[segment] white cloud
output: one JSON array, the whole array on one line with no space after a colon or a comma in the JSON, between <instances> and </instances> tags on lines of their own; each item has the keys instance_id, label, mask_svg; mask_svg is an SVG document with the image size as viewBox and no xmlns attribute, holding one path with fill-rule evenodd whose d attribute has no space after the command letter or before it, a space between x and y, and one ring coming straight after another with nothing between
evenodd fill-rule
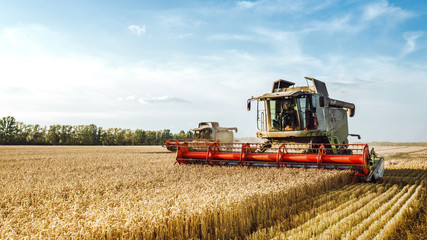
<instances>
[{"instance_id":1,"label":"white cloud","mask_svg":"<svg viewBox=\"0 0 427 240\"><path fill-rule=\"evenodd\" d=\"M275 64L284 65L299 63L312 63L316 59L303 53L301 46L300 34L297 32L281 31L273 30L266 28L259 28L254 31L262 37L262 41L267 42L271 46L273 46L277 48L279 59L274 61Z\"/></svg>"},{"instance_id":2,"label":"white cloud","mask_svg":"<svg viewBox=\"0 0 427 240\"><path fill-rule=\"evenodd\" d=\"M160 16L158 17L161 23L167 27L179 27L184 26L188 24L188 21L183 18L183 17L175 15L170 15L166 16Z\"/></svg>"},{"instance_id":3,"label":"white cloud","mask_svg":"<svg viewBox=\"0 0 427 240\"><path fill-rule=\"evenodd\" d=\"M15 54L30 55L37 55L44 52L44 48L38 42L43 42L47 45L49 45L51 50L53 50L58 47L59 44L65 41L62 36L42 25L34 24L29 24L27 25L18 25L4 28L0 30L0 51L7 52L11 52Z\"/></svg>"},{"instance_id":4,"label":"white cloud","mask_svg":"<svg viewBox=\"0 0 427 240\"><path fill-rule=\"evenodd\" d=\"M256 112L245 112L245 100L251 96L257 96L270 91L272 82L277 79L282 78L305 85L304 76L311 76L326 82L332 98L356 103L358 112L350 127L353 132L359 132L371 140L423 140L427 133L414 137L407 135L404 128L395 134L390 132L396 125L395 121L378 122L378 119L393 119L394 111L384 112L402 99L414 99L413 104L422 98L421 87L415 89L418 93L409 97L408 93L400 91L398 83L403 79L426 79L426 66L410 67L410 63L398 64L396 59L379 58L376 51L367 51L364 58L350 55L327 44L318 47L305 45L311 38L322 37L318 33L310 35L305 32L320 31L332 34L333 44L348 44L339 40L339 33L365 33L359 30L369 26L371 20L392 18L403 19L413 14L383 1L369 6L361 13L360 8L326 16L309 18L298 15L301 22L293 22L294 12L288 14L282 19L291 21L291 26L286 22L270 25L270 20L233 25L225 29L237 29L232 33L214 34L217 28L196 29L198 25L186 17L164 18L159 31L172 32L175 36L172 40L191 37L193 33L197 36L211 36L208 40L228 40L251 41L239 46L226 45L216 48L207 47L200 51L189 48L180 49L179 54L156 44L151 45L159 55L154 57L149 55L124 55L119 57L130 58L129 62L112 60L115 52L108 52L112 59L76 54L72 57L62 54L51 54L51 42L62 42L57 39L48 42L44 36L39 46L26 29L9 29L0 36L0 80L2 84L0 91L0 109L4 112L38 115L42 120L44 111L51 111L51 118L67 120L67 113L74 114L77 124L80 116L95 120L98 116L85 116L89 112L112 113L109 117L114 127L142 127L149 129L169 127L170 119L174 119L174 125L181 129L190 121L219 121L222 125L239 127L239 134L254 136L256 129ZM274 11L292 11L308 4L277 1L269 5L263 0L257 2L241 1L242 7L255 8L261 12L269 7ZM421 32L409 32L402 35L406 40L405 53L416 51ZM409 107L398 115L408 116L408 125L419 125L425 115L417 117ZM16 56L17 49L31 50L36 47L40 50L38 56ZM146 26L131 25L127 30L137 35L146 34ZM372 108L372 102L384 104L384 108ZM17 46L11 54L4 54L11 46ZM140 113L150 114L150 117L138 117ZM381 136L375 133L375 128L381 128ZM413 80L407 80L413 85L420 84ZM272 25L281 30L271 30ZM179 27L191 27L191 29L179 29ZM251 34L247 34L248 29L254 30ZM236 17L245 19L248 15ZM132 120L136 125L128 125ZM308 14L302 11L296 14ZM128 113L123 117L122 111Z\"/></svg>"},{"instance_id":5,"label":"white cloud","mask_svg":"<svg viewBox=\"0 0 427 240\"><path fill-rule=\"evenodd\" d=\"M406 19L414 15L411 11L403 10L402 8L389 5L388 1L384 0L377 2L366 6L363 11L363 19L367 21L369 21L382 17L386 17L386 16L391 18L395 21L402 20Z\"/></svg>"},{"instance_id":6,"label":"white cloud","mask_svg":"<svg viewBox=\"0 0 427 240\"><path fill-rule=\"evenodd\" d=\"M189 101L181 98L170 96L162 96L160 97L152 97L140 98L138 99L139 103L144 104L163 103L189 103Z\"/></svg>"},{"instance_id":7,"label":"white cloud","mask_svg":"<svg viewBox=\"0 0 427 240\"><path fill-rule=\"evenodd\" d=\"M405 32L403 35L406 41L406 44L403 50L403 56L412 52L416 49L416 43L417 39L421 37L423 34L423 32Z\"/></svg>"},{"instance_id":8,"label":"white cloud","mask_svg":"<svg viewBox=\"0 0 427 240\"><path fill-rule=\"evenodd\" d=\"M171 11L169 12L156 14L155 20L159 23L161 28L170 28L164 31L175 33L176 30L183 31L193 31L203 25L205 22L198 17L193 17L193 14L186 14L180 15L179 11ZM178 36L178 38L185 38L189 37L193 35L193 33L185 33Z\"/></svg>"},{"instance_id":9,"label":"white cloud","mask_svg":"<svg viewBox=\"0 0 427 240\"><path fill-rule=\"evenodd\" d=\"M222 33L220 34L216 34L209 37L208 36L208 40L239 40L243 41L252 40L252 37L250 36L238 34L230 34Z\"/></svg>"},{"instance_id":10,"label":"white cloud","mask_svg":"<svg viewBox=\"0 0 427 240\"><path fill-rule=\"evenodd\" d=\"M135 95L131 95L129 96L128 96L124 99L129 100L135 100Z\"/></svg>"},{"instance_id":11,"label":"white cloud","mask_svg":"<svg viewBox=\"0 0 427 240\"><path fill-rule=\"evenodd\" d=\"M191 33L184 33L186 34L179 35L178 38L181 39L189 38L190 37L194 35Z\"/></svg>"},{"instance_id":12,"label":"white cloud","mask_svg":"<svg viewBox=\"0 0 427 240\"><path fill-rule=\"evenodd\" d=\"M165 15L163 15L157 16L159 22L164 26L168 28L172 28L193 27L198 27L204 24L205 22L199 19L192 18L192 17L188 15L184 15L182 16L178 14L176 13L178 12L169 12Z\"/></svg>"},{"instance_id":13,"label":"white cloud","mask_svg":"<svg viewBox=\"0 0 427 240\"><path fill-rule=\"evenodd\" d=\"M30 24L28 25L23 25L11 27L7 27L3 29L3 32L6 37L10 40L14 41L27 39L34 38L41 35L49 35L54 33L47 28L41 25L34 24Z\"/></svg>"},{"instance_id":14,"label":"white cloud","mask_svg":"<svg viewBox=\"0 0 427 240\"><path fill-rule=\"evenodd\" d=\"M73 60L57 58L34 58L32 62L25 58L0 57L0 64L11 71L0 71L0 77L3 85L31 89L31 92L23 94L0 94L0 109L5 113L17 117L19 121L39 122L48 116L59 123L68 123L70 116L76 124L93 123L105 127L143 128L150 129L158 129L169 128L170 119L174 118L175 131L193 127L193 125L187 125L189 121L218 121L225 126L237 126L242 136L254 136L256 129L256 112L245 112L245 100L251 96L256 96L270 91L272 82L280 77L295 82L299 85L305 84L303 76L311 76L326 82L332 98L356 103L358 110L355 120L351 119L350 128L352 132L359 133L367 140L396 140L409 141L426 139L422 132L415 136L407 136L408 129L397 130L393 135L388 132L396 122L378 123L377 118L392 119L395 112L386 112L381 109L388 109L402 99L409 99L403 92L399 98L386 96L390 93L399 91L399 86L394 83L404 79L425 79L426 75L423 71L416 71L395 64L392 59L371 58L361 59L343 57L316 59L298 52L289 51L285 57L281 54L265 57L234 50L220 53L211 58L207 57L200 61L199 57L193 55L159 63L135 63L112 69L100 59L88 59L83 57ZM280 44L299 41L284 33L279 33L271 40ZM409 124L417 125L419 120L426 116L415 116L410 109L402 109L402 115L410 116ZM371 108L381 104L386 107L376 109ZM270 37L272 32L265 30L264 34ZM191 99L191 104L177 106L177 103L189 103ZM409 105L418 101L415 97ZM138 90L138 95L129 94ZM10 82L2 81L13 77ZM139 114L149 114L148 118ZM44 115L47 110L51 115ZM95 111L95 115L87 114ZM377 79L387 79L381 82ZM413 81L407 84L417 84ZM154 93L158 95L149 96Z\"/></svg>"},{"instance_id":15,"label":"white cloud","mask_svg":"<svg viewBox=\"0 0 427 240\"><path fill-rule=\"evenodd\" d=\"M243 8L251 8L255 6L258 2L254 1L250 2L252 1L239 1L238 3L237 1L237 6Z\"/></svg>"},{"instance_id":16,"label":"white cloud","mask_svg":"<svg viewBox=\"0 0 427 240\"><path fill-rule=\"evenodd\" d=\"M146 33L146 26L144 25L139 26L137 25L131 25L129 26L128 27L128 28L132 33L137 35L139 36Z\"/></svg>"},{"instance_id":17,"label":"white cloud","mask_svg":"<svg viewBox=\"0 0 427 240\"><path fill-rule=\"evenodd\" d=\"M373 27L370 21L383 20L385 26L389 25L393 25L397 22L403 21L415 15L413 12L397 7L391 5L386 1L380 1L378 2L372 3L363 7L361 12L357 11L352 11L348 12L344 15L337 15L325 20L319 20L315 19L308 24L299 32L305 33L309 33L314 31L335 34L338 32L349 34L357 34L367 28Z\"/></svg>"},{"instance_id":18,"label":"white cloud","mask_svg":"<svg viewBox=\"0 0 427 240\"><path fill-rule=\"evenodd\" d=\"M238 1L236 4L237 8L242 9L253 9L258 11L263 14L268 13L266 14L275 13L284 13L282 12L291 13L295 13L310 14L324 9L337 1L335 0L314 1L306 0L302 0L298 1L292 0L259 0L255 1Z\"/></svg>"},{"instance_id":19,"label":"white cloud","mask_svg":"<svg viewBox=\"0 0 427 240\"><path fill-rule=\"evenodd\" d=\"M351 21L355 18L350 14L347 14L347 15L335 17L334 18L323 21L314 21L306 28L301 31L303 33L308 33L316 31L320 32L335 33L339 32L344 33L352 33L350 34L356 33L363 29L364 26L360 24L356 24Z\"/></svg>"}]
</instances>

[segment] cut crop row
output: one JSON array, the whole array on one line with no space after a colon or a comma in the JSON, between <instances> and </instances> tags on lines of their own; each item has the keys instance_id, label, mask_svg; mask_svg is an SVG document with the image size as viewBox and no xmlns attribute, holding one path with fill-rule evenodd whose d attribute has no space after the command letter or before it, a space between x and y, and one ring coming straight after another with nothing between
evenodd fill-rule
<instances>
[{"instance_id":1,"label":"cut crop row","mask_svg":"<svg viewBox=\"0 0 427 240\"><path fill-rule=\"evenodd\" d=\"M298 211L291 215L286 216L283 218L278 220L275 225L267 228L263 228L251 234L248 238L253 239L269 239L273 238L282 232L286 231L298 226L312 218L313 215L320 214L334 209L336 206L348 201L348 199L353 199L363 194L368 191L373 190L372 185L366 184L354 184L352 185L348 185L331 193L326 193L314 198L310 198L292 205L292 209Z\"/></svg>"},{"instance_id":2,"label":"cut crop row","mask_svg":"<svg viewBox=\"0 0 427 240\"><path fill-rule=\"evenodd\" d=\"M319 196L319 198L327 200L329 195L338 201L330 200L331 205L327 202L323 203L322 207L315 207L311 210L300 214L305 217L300 219L309 219L295 228L288 230L284 230L290 226L289 221L284 221L271 228L261 229L251 235L249 239L272 239L270 238L282 239L370 239L374 236L393 236L396 226L396 222L401 221L402 215L412 207L416 208L416 203L420 197L420 191L426 188L421 185L409 185L402 187L398 185L380 184L357 184ZM291 216L290 219L299 219L296 216ZM356 193L352 195L351 192ZM329 208L328 205L333 207Z\"/></svg>"}]
</instances>

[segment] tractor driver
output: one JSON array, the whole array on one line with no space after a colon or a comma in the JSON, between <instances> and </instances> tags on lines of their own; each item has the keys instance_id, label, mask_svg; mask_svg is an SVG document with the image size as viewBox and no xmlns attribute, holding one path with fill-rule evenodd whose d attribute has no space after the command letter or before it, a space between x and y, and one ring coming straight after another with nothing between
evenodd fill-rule
<instances>
[{"instance_id":1,"label":"tractor driver","mask_svg":"<svg viewBox=\"0 0 427 240\"><path fill-rule=\"evenodd\" d=\"M285 131L289 131L296 130L297 126L297 119L296 112L293 105L290 101L285 101L283 109L281 114L282 116L283 126L285 126Z\"/></svg>"}]
</instances>

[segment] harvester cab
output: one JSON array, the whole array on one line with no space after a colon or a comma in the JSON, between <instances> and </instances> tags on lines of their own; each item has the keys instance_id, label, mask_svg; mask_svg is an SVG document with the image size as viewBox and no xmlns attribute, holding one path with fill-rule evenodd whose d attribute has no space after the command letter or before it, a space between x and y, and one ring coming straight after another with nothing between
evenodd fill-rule
<instances>
[{"instance_id":1,"label":"harvester cab","mask_svg":"<svg viewBox=\"0 0 427 240\"><path fill-rule=\"evenodd\" d=\"M306 77L307 80L312 82L312 85L298 87L294 87L295 83L284 80L278 80L274 82L272 92L248 100L248 110L250 110L251 101L257 101L257 126L258 128L257 137L267 139L269 143L275 145L285 143L303 143L316 144L320 143L331 144L348 144L348 127L347 110L349 113L349 117L353 117L355 113L355 105L351 103L346 102L329 98L328 92L325 83L316 79Z\"/></svg>"},{"instance_id":2,"label":"harvester cab","mask_svg":"<svg viewBox=\"0 0 427 240\"><path fill-rule=\"evenodd\" d=\"M368 144L348 144L348 136L360 136L356 134L349 134L347 112L351 118L355 113L355 105L350 103L330 98L325 83L316 79L306 77L307 86L295 87L295 83L281 79L274 82L272 91L261 96L248 98L247 109L251 110L251 102L257 101L257 137L265 139L264 143L260 144L252 143L213 143L203 146L189 143L178 146L177 157L177 162L181 164L237 165L244 166L263 166L317 168L330 169L349 169L369 181L375 181L383 176L384 168L384 158L376 156L374 150L369 150ZM309 80L313 84L308 84Z\"/></svg>"}]
</instances>

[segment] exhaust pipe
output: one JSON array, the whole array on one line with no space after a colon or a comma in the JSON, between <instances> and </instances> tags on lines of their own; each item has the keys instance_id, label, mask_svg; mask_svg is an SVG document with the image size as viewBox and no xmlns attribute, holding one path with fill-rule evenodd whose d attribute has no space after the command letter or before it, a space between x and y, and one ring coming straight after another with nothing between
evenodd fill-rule
<instances>
[{"instance_id":1,"label":"exhaust pipe","mask_svg":"<svg viewBox=\"0 0 427 240\"><path fill-rule=\"evenodd\" d=\"M355 113L355 105L352 103L350 103L338 100L333 99L329 99L329 106L336 107L346 108L349 109L349 113L350 117L353 117Z\"/></svg>"}]
</instances>

